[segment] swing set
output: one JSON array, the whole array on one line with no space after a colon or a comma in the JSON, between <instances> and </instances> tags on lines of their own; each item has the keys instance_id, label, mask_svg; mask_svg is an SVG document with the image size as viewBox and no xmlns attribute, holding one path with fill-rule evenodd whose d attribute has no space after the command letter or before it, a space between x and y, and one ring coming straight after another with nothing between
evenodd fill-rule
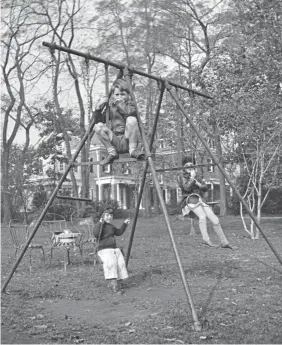
<instances>
[{"instance_id":1,"label":"swing set","mask_svg":"<svg viewBox=\"0 0 282 345\"><path fill-rule=\"evenodd\" d=\"M47 47L52 51L56 50L82 57L87 61L92 60L104 64L105 68L106 78L108 78L108 66L112 66L123 72L129 88L131 97L137 108L136 100L133 92L132 81L132 77L134 74L146 77L156 81L160 91L150 139L148 143L138 109L136 115L139 129L144 147L146 158L140 184L139 193L138 195L126 257L126 265L128 265L140 206L148 169L149 168L157 193L177 262L194 323L194 330L199 331L203 328L198 318L191 293L179 254L174 235L158 178L157 172L164 171L167 169L155 169L155 165L151 153L160 112L164 91L166 90L175 102L179 110L183 114L210 156L213 162L217 167L235 193L249 215L259 230L282 266L282 260L273 245L268 239L253 213L248 206L223 168L218 159L211 150L208 144L195 125L181 103L178 96L178 89L186 90L190 94L197 95L205 98L212 99L210 96L159 77L144 72L125 65L120 64L94 56L88 53L84 53L66 47L60 46L54 43L43 42L43 46ZM78 146L61 178L46 204L44 209L34 225L33 230L5 282L1 292L4 292L16 269L48 210L54 200L57 196L58 192L71 168L75 165L75 161L93 130L96 121L93 119L90 124L88 129ZM176 166L175 170L183 168Z\"/></svg>"}]
</instances>

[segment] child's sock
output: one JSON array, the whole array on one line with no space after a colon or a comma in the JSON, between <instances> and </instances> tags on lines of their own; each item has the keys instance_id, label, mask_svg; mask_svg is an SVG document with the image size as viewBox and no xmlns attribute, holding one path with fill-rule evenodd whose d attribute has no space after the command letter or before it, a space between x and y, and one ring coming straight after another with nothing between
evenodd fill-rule
<instances>
[{"instance_id":1,"label":"child's sock","mask_svg":"<svg viewBox=\"0 0 282 345\"><path fill-rule=\"evenodd\" d=\"M107 150L109 155L111 155L116 156L117 154L117 153L114 147L110 146L112 147L108 147Z\"/></svg>"},{"instance_id":2,"label":"child's sock","mask_svg":"<svg viewBox=\"0 0 282 345\"><path fill-rule=\"evenodd\" d=\"M129 143L129 154L131 154L137 147L137 143L133 142L135 143Z\"/></svg>"}]
</instances>

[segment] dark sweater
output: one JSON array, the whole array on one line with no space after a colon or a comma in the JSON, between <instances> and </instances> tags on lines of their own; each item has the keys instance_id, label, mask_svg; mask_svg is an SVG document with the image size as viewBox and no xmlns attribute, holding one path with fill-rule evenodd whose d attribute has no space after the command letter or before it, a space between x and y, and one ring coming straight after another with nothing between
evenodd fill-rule
<instances>
[{"instance_id":1,"label":"dark sweater","mask_svg":"<svg viewBox=\"0 0 282 345\"><path fill-rule=\"evenodd\" d=\"M119 236L123 234L127 227L127 223L123 223L119 229L114 226L113 224L103 222L103 226L99 221L94 227L93 234L96 239L99 240L98 249L98 251L104 249L108 248L112 248L115 249L116 247L116 243L115 236ZM100 230L101 231L100 240L99 238ZM102 232L101 229L101 224L102 226Z\"/></svg>"},{"instance_id":2,"label":"dark sweater","mask_svg":"<svg viewBox=\"0 0 282 345\"><path fill-rule=\"evenodd\" d=\"M112 104L110 108L110 114L109 119L111 122L111 129L116 135L123 134L124 134L125 130L125 128L126 120L128 116L132 116L136 117L137 113L137 111L134 103L130 101L125 102L121 100L115 103L115 105ZM105 112L101 112L101 110L95 110L94 117L95 115L95 123L101 122L105 124L106 120Z\"/></svg>"},{"instance_id":3,"label":"dark sweater","mask_svg":"<svg viewBox=\"0 0 282 345\"><path fill-rule=\"evenodd\" d=\"M197 185L195 180L190 177L190 174L183 172L182 176L179 178L178 182L180 187L182 191L182 198L186 198L190 195L195 193L196 194L201 195L199 196L204 197L205 192L207 192L208 188L206 184L203 181L201 177L197 174L196 174L195 178L198 182L202 184L201 188Z\"/></svg>"}]
</instances>

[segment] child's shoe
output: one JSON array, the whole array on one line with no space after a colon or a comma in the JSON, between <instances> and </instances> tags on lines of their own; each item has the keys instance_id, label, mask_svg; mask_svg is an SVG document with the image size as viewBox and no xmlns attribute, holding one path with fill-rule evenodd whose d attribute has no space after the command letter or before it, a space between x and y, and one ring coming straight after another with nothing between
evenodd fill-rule
<instances>
[{"instance_id":1,"label":"child's shoe","mask_svg":"<svg viewBox=\"0 0 282 345\"><path fill-rule=\"evenodd\" d=\"M141 151L139 151L136 149L132 151L130 155L132 158L136 158L138 160L144 160L145 158L145 153Z\"/></svg>"},{"instance_id":2,"label":"child's shoe","mask_svg":"<svg viewBox=\"0 0 282 345\"><path fill-rule=\"evenodd\" d=\"M114 155L111 155L111 154L107 156L104 160L100 161L99 165L100 164L102 166L104 166L111 163L115 160L119 158L119 155L118 154Z\"/></svg>"},{"instance_id":3,"label":"child's shoe","mask_svg":"<svg viewBox=\"0 0 282 345\"><path fill-rule=\"evenodd\" d=\"M108 288L114 292L119 295L123 294L124 291L121 289L119 289L118 285L112 282L110 282L107 286Z\"/></svg>"},{"instance_id":4,"label":"child's shoe","mask_svg":"<svg viewBox=\"0 0 282 345\"><path fill-rule=\"evenodd\" d=\"M221 244L221 248L230 249L237 249L237 247L233 247L228 243L224 244Z\"/></svg>"},{"instance_id":5,"label":"child's shoe","mask_svg":"<svg viewBox=\"0 0 282 345\"><path fill-rule=\"evenodd\" d=\"M214 247L218 247L218 246L210 241L204 241L203 239L202 244L206 246L212 247L216 248Z\"/></svg>"}]
</instances>

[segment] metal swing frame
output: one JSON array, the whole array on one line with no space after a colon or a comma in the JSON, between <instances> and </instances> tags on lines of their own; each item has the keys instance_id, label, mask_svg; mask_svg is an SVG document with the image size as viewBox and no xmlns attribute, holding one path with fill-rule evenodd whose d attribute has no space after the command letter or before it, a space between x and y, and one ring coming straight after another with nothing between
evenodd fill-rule
<instances>
[{"instance_id":1,"label":"metal swing frame","mask_svg":"<svg viewBox=\"0 0 282 345\"><path fill-rule=\"evenodd\" d=\"M173 88L185 90L192 94L201 96L212 100L212 97L195 90L135 69L131 67L93 56L89 53L85 53L51 43L43 42L43 46L50 48L52 50L57 50L83 57L83 58L96 61L102 63L106 66L112 66L123 71L124 76L127 81L132 98L132 100L136 103L131 82L131 75L136 74L152 79L160 83L161 89L154 121L150 144L148 144L143 125L138 110L137 113L137 120L146 155L146 161L141 182L129 243L126 259L126 264L128 264L140 205L142 197L148 167L150 167L153 180L159 199L177 262L188 301L191 311L194 323L194 330L199 331L202 329L187 281L180 257L170 222L169 216L165 204L152 157L151 150L157 126L164 90L166 89L174 100L182 114L185 116L194 131L211 157L213 162L218 168L236 194L240 201L268 244L282 266L282 260L274 247L265 234L252 211L250 209L221 165L217 157L213 154L206 141L190 118L180 101L176 91L171 90ZM93 119L88 129L77 148L69 164L49 199L44 209L35 224L34 228L27 241L3 286L2 292L4 292L16 269L49 208L56 196L62 184L93 129L96 121Z\"/></svg>"}]
</instances>

